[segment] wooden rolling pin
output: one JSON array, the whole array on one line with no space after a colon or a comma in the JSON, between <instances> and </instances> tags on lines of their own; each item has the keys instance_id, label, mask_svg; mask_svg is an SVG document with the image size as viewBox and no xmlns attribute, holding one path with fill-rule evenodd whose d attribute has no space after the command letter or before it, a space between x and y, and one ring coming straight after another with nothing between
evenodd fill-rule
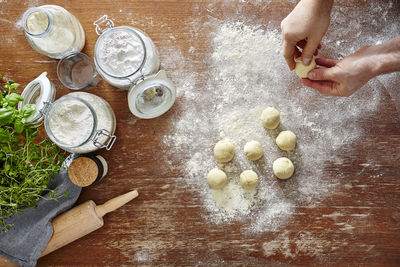
<instances>
[{"instance_id":1,"label":"wooden rolling pin","mask_svg":"<svg viewBox=\"0 0 400 267\"><path fill-rule=\"evenodd\" d=\"M105 202L103 205L96 206L92 199L80 205L75 207L53 219L52 223L53 229L53 234L46 247L40 257L42 257L76 240L100 228L104 225L103 216L108 213L117 209L138 196L138 192L134 190ZM19 266L7 259L0 256L0 266L14 267L15 266Z\"/></svg>"},{"instance_id":2,"label":"wooden rolling pin","mask_svg":"<svg viewBox=\"0 0 400 267\"><path fill-rule=\"evenodd\" d=\"M138 192L134 190L105 202L103 205L96 206L96 204L91 200L73 208L57 217L52 221L53 229L53 234L49 242L41 255L41 257L46 255L80 238L100 228L104 225L103 216L108 213L117 209L138 196Z\"/></svg>"}]
</instances>

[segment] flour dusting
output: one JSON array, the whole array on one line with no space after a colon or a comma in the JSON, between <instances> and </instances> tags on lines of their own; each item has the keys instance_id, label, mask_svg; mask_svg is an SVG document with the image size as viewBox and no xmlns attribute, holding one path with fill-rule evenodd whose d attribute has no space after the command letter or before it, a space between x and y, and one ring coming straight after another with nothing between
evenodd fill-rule
<instances>
[{"instance_id":1,"label":"flour dusting","mask_svg":"<svg viewBox=\"0 0 400 267\"><path fill-rule=\"evenodd\" d=\"M216 18L210 16L205 23L195 19L187 24L191 32L208 32L209 55L206 61L197 61L195 52L202 48L196 46L196 34L192 35L193 39L188 50L183 51L175 47L161 48L161 61L166 65L173 65L176 71L172 78L178 85L178 98L180 110L173 124L171 133L164 138L163 144L168 155L168 161L171 166L183 166L184 170L182 174L190 189L201 197L206 211L204 217L214 223L232 223L239 220L251 232L271 231L285 225L295 211L296 206L312 206L335 192L335 188L341 184L339 172L336 177L327 177L325 169L333 162L340 162L342 156L340 151L344 145L349 146L363 135L364 131L361 125L363 118L374 115L380 102L383 88L377 80L372 80L350 98L342 98L323 96L311 89L302 86L297 76L289 71L281 53L281 39L279 29L270 25L260 25L249 20L243 21L230 19L223 22ZM235 158L228 164L217 164L213 157L212 147L222 138L227 138L235 144ZM272 164L275 159L283 156L288 157L295 164L295 174L291 179L284 181L279 180L272 174ZM281 125L276 130L265 130L262 126L259 118L263 109L271 105L281 111ZM210 190L205 179L208 172L217 166L228 174L229 184L222 190ZM260 181L257 191L252 194L245 193L240 186L239 175L245 169L252 169L259 175ZM281 130L292 130L298 137L296 149L292 152L280 151L274 141ZM264 150L264 157L252 163L243 154L243 145L250 140L260 141ZM336 30L327 36L328 44L333 40L338 43L345 44L340 51L350 54L357 41L349 43L341 38ZM345 20L345 12L338 14L336 10L332 17ZM189 72L196 67L207 70L197 73ZM333 51L323 50L324 56L332 56ZM209 5L207 10L211 15L213 6Z\"/></svg>"}]
</instances>

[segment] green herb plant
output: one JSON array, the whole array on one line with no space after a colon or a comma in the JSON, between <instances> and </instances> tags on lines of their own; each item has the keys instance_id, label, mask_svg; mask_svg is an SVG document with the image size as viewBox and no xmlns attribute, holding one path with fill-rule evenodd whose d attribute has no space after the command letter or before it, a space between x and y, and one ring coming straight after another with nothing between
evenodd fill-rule
<instances>
[{"instance_id":1,"label":"green herb plant","mask_svg":"<svg viewBox=\"0 0 400 267\"><path fill-rule=\"evenodd\" d=\"M17 89L19 85L10 79L1 89L0 96L0 228L3 232L14 226L5 221L14 214L23 213L23 208L30 207L36 207L37 203L40 199L53 200L58 201L58 191L48 189L52 179L53 174L58 172L63 161L64 157L53 143L48 139L37 135L42 128L40 124L26 124L25 120L36 112L36 106L33 104L26 104L19 111L16 107L17 103L24 100L18 93Z\"/></svg>"}]
</instances>

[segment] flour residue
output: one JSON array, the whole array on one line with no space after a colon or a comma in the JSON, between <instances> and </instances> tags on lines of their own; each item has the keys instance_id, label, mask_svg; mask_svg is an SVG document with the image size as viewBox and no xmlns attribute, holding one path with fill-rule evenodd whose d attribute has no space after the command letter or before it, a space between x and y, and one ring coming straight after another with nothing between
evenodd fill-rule
<instances>
[{"instance_id":1,"label":"flour residue","mask_svg":"<svg viewBox=\"0 0 400 267\"><path fill-rule=\"evenodd\" d=\"M286 258L293 258L300 254L312 257L317 256L321 256L325 253L327 253L335 250L339 247L346 246L347 242L332 241L328 239L320 237L315 236L310 232L306 231L298 232L285 231L280 234L273 240L268 242L263 243L262 248L266 257L277 255L282 255Z\"/></svg>"},{"instance_id":2,"label":"flour residue","mask_svg":"<svg viewBox=\"0 0 400 267\"><path fill-rule=\"evenodd\" d=\"M201 196L206 212L203 216L214 223L241 221L250 232L270 231L285 225L295 211L296 206L312 206L335 193L335 188L341 184L339 172L336 177L327 177L325 168L333 162L341 161L341 148L350 145L364 135L362 124L363 119L374 115L380 102L384 88L377 80L372 80L350 98L342 98L323 96L311 89L303 87L295 74L289 71L281 53L281 41L280 30L276 26L253 23L251 19L244 21L231 19L221 22L210 4L206 13L216 15L203 23L196 19L187 23L188 30L194 33L208 33L209 55L205 56L206 60L198 62L194 51L198 51L196 44L198 34L192 34L193 39L187 51L183 51L173 46L161 49L161 55L170 55L160 60L166 65L174 65L176 76L171 78L178 84L180 112L173 123L172 132L163 139L168 156L168 162L172 165L183 165L184 170L182 174L190 189ZM235 158L228 164L217 164L213 157L212 149L216 142L226 137L235 144ZM295 164L295 174L290 180L279 181L272 173L272 164L275 159L283 156L288 157ZM259 118L263 109L271 105L281 111L281 125L275 130L265 130L262 126ZM259 176L260 184L254 195L246 195L241 188L239 182L239 174L246 169L254 170ZM216 166L228 173L229 183L223 190L210 190L206 181L207 172ZM292 130L298 137L296 149L292 152L279 151L274 141L281 130ZM264 157L255 162L250 162L243 153L243 145L250 140L260 141L264 150ZM342 45L340 52L350 54L358 41L354 39L350 43L342 38L334 29L327 37L330 46L333 39ZM334 9L333 18L344 20L346 12L340 13ZM323 50L322 55L329 57L337 57L333 51ZM197 73L187 71L198 68L200 64L206 71ZM350 230L351 226L343 225L343 229ZM371 12L379 11L372 8ZM199 12L195 7L194 12ZM179 154L178 158L173 156Z\"/></svg>"}]
</instances>

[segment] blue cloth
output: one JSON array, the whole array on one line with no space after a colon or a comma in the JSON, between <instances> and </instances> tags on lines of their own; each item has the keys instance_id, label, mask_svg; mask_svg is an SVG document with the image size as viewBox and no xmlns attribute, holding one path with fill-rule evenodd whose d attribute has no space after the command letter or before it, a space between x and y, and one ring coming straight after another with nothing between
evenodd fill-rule
<instances>
[{"instance_id":1,"label":"blue cloth","mask_svg":"<svg viewBox=\"0 0 400 267\"><path fill-rule=\"evenodd\" d=\"M81 188L70 182L67 172L65 170L55 175L49 188L56 189L61 193L67 191L68 197L61 196L58 202L50 200L39 200L37 208L28 208L24 209L23 213L15 215L6 222L11 223L16 226L5 233L0 231L0 254L21 266L35 266L39 257L48 243L53 233L51 221L59 214L71 208L79 197Z\"/></svg>"}]
</instances>

